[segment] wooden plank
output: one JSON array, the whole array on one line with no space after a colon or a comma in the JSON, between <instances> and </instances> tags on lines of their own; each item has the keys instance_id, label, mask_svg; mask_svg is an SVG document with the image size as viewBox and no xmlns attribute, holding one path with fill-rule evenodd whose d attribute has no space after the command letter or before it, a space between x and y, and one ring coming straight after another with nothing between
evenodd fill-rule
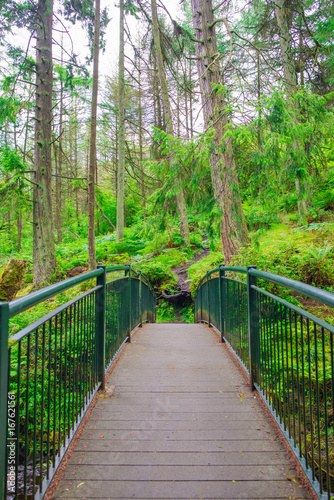
<instances>
[{"instance_id":1,"label":"wooden plank","mask_svg":"<svg viewBox=\"0 0 334 500\"><path fill-rule=\"evenodd\" d=\"M275 465L254 465L251 467L245 462L242 464L236 464L221 466L213 465L205 466L203 465L197 466L193 464L187 465L134 465L130 467L127 465L94 465L68 465L64 479L70 480L74 474L77 481L94 480L104 480L108 477L108 481L152 481L156 480L163 481L239 481L280 481L284 480L288 477L293 481L297 475L286 465L278 467Z\"/></svg>"},{"instance_id":2,"label":"wooden plank","mask_svg":"<svg viewBox=\"0 0 334 500\"><path fill-rule=\"evenodd\" d=\"M76 449L82 451L134 451L179 452L179 451L191 453L198 451L201 452L238 451L236 452L254 451L269 452L282 450L281 444L273 438L264 440L247 440L211 441L162 441L143 440L139 441L121 440L111 440L109 441L101 439L97 440L95 439L89 440L82 438L77 444Z\"/></svg>"},{"instance_id":3,"label":"wooden plank","mask_svg":"<svg viewBox=\"0 0 334 500\"><path fill-rule=\"evenodd\" d=\"M196 466L201 465L217 465L221 466L234 464L237 465L248 464L248 466L255 465L275 465L279 467L286 466L287 462L286 458L286 453L282 451L278 452L269 452L265 453L251 451L253 452L226 452L222 451L216 452L194 452L190 453L178 452L123 452L119 451L115 452L101 451L95 452L91 451L87 453L75 450L70 460L72 465L98 465L102 466L107 465L178 465L192 465Z\"/></svg>"},{"instance_id":4,"label":"wooden plank","mask_svg":"<svg viewBox=\"0 0 334 500\"><path fill-rule=\"evenodd\" d=\"M144 420L136 419L138 420L127 419L119 420L108 418L103 419L100 418L96 419L90 419L86 426L87 429L97 429L101 430L105 429L122 430L129 430L133 431L138 430L146 430L150 429L155 430L161 429L186 430L190 428L195 431L195 430L203 430L203 423L201 419L193 420L189 421L189 418L184 418L179 420L169 419L171 420L161 419L152 420L150 419ZM238 420L237 418L239 414L235 414L230 418L228 419L220 414L218 414L216 419L206 421L206 430L222 430L227 431L234 430L251 429L255 431L263 430L270 431L271 427L269 423L258 424L256 421L251 420Z\"/></svg>"},{"instance_id":5,"label":"wooden plank","mask_svg":"<svg viewBox=\"0 0 334 500\"><path fill-rule=\"evenodd\" d=\"M232 430L210 430L204 429L200 430L196 429L192 430L179 430L165 429L154 430L150 429L144 430L114 430L104 429L103 431L87 429L85 435L86 439L91 439L95 440L102 439L108 441L108 440L151 441L159 441L163 440L176 441L215 441L249 441L256 437L260 440L266 440L266 435L260 430L257 437L253 435L257 433L252 429L240 429L233 433ZM103 432L103 438L101 438L101 432Z\"/></svg>"},{"instance_id":6,"label":"wooden plank","mask_svg":"<svg viewBox=\"0 0 334 500\"><path fill-rule=\"evenodd\" d=\"M305 492L294 483L286 480L282 481L218 481L114 481L104 480L68 481L64 480L61 487L55 494L54 499L66 498L111 499L144 499L149 500L172 499L212 499L235 499L239 498L256 499L268 498L273 499L284 499L291 498L296 499L307 498Z\"/></svg>"}]
</instances>

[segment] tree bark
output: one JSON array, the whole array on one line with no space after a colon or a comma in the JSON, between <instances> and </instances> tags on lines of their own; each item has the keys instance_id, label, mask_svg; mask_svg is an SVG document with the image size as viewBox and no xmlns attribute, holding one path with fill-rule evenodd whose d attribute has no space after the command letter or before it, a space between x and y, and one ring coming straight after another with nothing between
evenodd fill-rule
<instances>
[{"instance_id":1,"label":"tree bark","mask_svg":"<svg viewBox=\"0 0 334 500\"><path fill-rule=\"evenodd\" d=\"M289 104L296 113L299 105L296 103L294 98L297 91L297 76L291 43L290 30L288 21L290 10L286 0L276 0L275 5L275 10L276 18L279 34L281 51L283 66L285 87ZM298 201L298 208L299 218L301 222L305 222L307 211L307 206L305 197L306 189L304 180L300 175L296 174L295 181L296 192ZM301 152L301 146L298 140L294 140L293 149L295 153L294 157L297 159Z\"/></svg>"},{"instance_id":2,"label":"tree bark","mask_svg":"<svg viewBox=\"0 0 334 500\"><path fill-rule=\"evenodd\" d=\"M125 188L125 129L124 96L124 87L125 83L124 78L124 0L120 0L120 36L119 59L119 101L118 105L119 125L119 156L118 171L117 194L117 230L116 235L118 241L124 238L125 212L124 208Z\"/></svg>"},{"instance_id":3,"label":"tree bark","mask_svg":"<svg viewBox=\"0 0 334 500\"><path fill-rule=\"evenodd\" d=\"M59 135L59 144L58 167L56 170L57 177L56 178L56 218L57 240L58 244L62 242L62 198L61 194L62 188L62 170L63 148L63 140L62 136L63 132L63 109L64 87L63 81L62 74L60 74L60 112ZM63 66L63 38L62 36L61 63Z\"/></svg>"},{"instance_id":4,"label":"tree bark","mask_svg":"<svg viewBox=\"0 0 334 500\"><path fill-rule=\"evenodd\" d=\"M89 269L94 270L96 267L95 231L95 183L97 163L96 146L97 122L97 109L98 87L98 76L99 54L100 26L100 0L95 0L95 11L94 34L93 65L93 84L92 93L91 116L90 141L89 175L88 190L88 241Z\"/></svg>"},{"instance_id":5,"label":"tree bark","mask_svg":"<svg viewBox=\"0 0 334 500\"><path fill-rule=\"evenodd\" d=\"M205 127L214 129L214 150L211 156L211 174L215 199L219 205L222 213L221 230L221 237L226 265L230 262L233 256L239 253L240 247L248 244L249 240L248 232L243 212L239 191L239 184L236 172L231 137L224 137L228 123L227 104L224 95L221 71L217 46L213 12L212 7L212 0L191 0L194 31L196 39L201 41L196 44L197 66L200 81Z\"/></svg>"},{"instance_id":6,"label":"tree bark","mask_svg":"<svg viewBox=\"0 0 334 500\"><path fill-rule=\"evenodd\" d=\"M158 74L160 83L164 109L164 118L166 126L166 133L174 137L174 130L171 110L163 60L161 47L157 11L156 0L151 0L152 21L154 44L156 56ZM176 196L177 208L180 221L180 229L181 235L184 241L185 245L189 245L190 241L189 234L188 218L187 214L185 198L183 189L181 185L181 179L178 178L179 187ZM174 158L170 155L169 162Z\"/></svg>"},{"instance_id":7,"label":"tree bark","mask_svg":"<svg viewBox=\"0 0 334 500\"><path fill-rule=\"evenodd\" d=\"M260 153L262 148L261 127L262 114L261 101L261 71L260 56L260 52L261 51L257 50L257 97L258 113L257 136L258 150ZM261 176L261 162L258 158L258 195L259 203L261 203L261 194L262 189Z\"/></svg>"},{"instance_id":8,"label":"tree bark","mask_svg":"<svg viewBox=\"0 0 334 500\"><path fill-rule=\"evenodd\" d=\"M36 287L41 287L48 284L56 267L55 245L53 228L52 207L52 164L51 155L52 113L52 92L53 80L52 57L52 25L53 5L52 0L39 0L38 5L36 35L36 96L35 129L34 176L33 201L33 280Z\"/></svg>"},{"instance_id":9,"label":"tree bark","mask_svg":"<svg viewBox=\"0 0 334 500\"><path fill-rule=\"evenodd\" d=\"M140 38L138 44L139 48L138 69L138 83L139 87L138 98L139 130L139 158L141 181L141 189L143 212L143 217L146 221L146 201L145 184L144 177L143 156L143 135L142 104L142 97L141 74L141 49Z\"/></svg>"}]
</instances>

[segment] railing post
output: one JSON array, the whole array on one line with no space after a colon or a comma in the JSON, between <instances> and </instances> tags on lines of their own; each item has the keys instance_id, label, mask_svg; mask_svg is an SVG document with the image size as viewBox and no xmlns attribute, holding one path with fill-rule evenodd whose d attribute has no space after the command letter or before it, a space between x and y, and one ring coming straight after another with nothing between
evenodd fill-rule
<instances>
[{"instance_id":1,"label":"railing post","mask_svg":"<svg viewBox=\"0 0 334 500\"><path fill-rule=\"evenodd\" d=\"M6 482L7 477L6 474L7 440L8 398L8 368L9 358L8 354L9 312L9 306L7 302L0 303L0 437L1 435L0 444L0 498L1 500L5 498Z\"/></svg>"},{"instance_id":2,"label":"railing post","mask_svg":"<svg viewBox=\"0 0 334 500\"><path fill-rule=\"evenodd\" d=\"M210 328L211 318L210 302L210 298L209 285L210 276L209 274L207 270L207 297L208 315L208 323Z\"/></svg>"},{"instance_id":3,"label":"railing post","mask_svg":"<svg viewBox=\"0 0 334 500\"><path fill-rule=\"evenodd\" d=\"M248 319L248 329L249 351L249 361L250 379L251 389L255 390L255 383L259 381L260 345L259 320L259 316L257 292L251 287L257 285L257 278L249 273L249 270L257 267L255 266L247 266L247 297Z\"/></svg>"},{"instance_id":4,"label":"railing post","mask_svg":"<svg viewBox=\"0 0 334 500\"><path fill-rule=\"evenodd\" d=\"M139 317L140 321L139 326L142 327L142 280L141 271L138 272L139 278Z\"/></svg>"},{"instance_id":5,"label":"railing post","mask_svg":"<svg viewBox=\"0 0 334 500\"><path fill-rule=\"evenodd\" d=\"M200 319L199 317L201 323L203 320L203 287L201 284L200 291Z\"/></svg>"},{"instance_id":6,"label":"railing post","mask_svg":"<svg viewBox=\"0 0 334 500\"><path fill-rule=\"evenodd\" d=\"M132 290L131 289L131 267L132 266L128 265L128 297L129 317L129 327L128 342L131 343L131 335L132 317L132 313L131 294Z\"/></svg>"},{"instance_id":7,"label":"railing post","mask_svg":"<svg viewBox=\"0 0 334 500\"><path fill-rule=\"evenodd\" d=\"M224 328L225 322L225 273L224 264L220 264L222 265L219 265L219 310L220 322L221 342L223 343L225 342L224 338L225 326Z\"/></svg>"},{"instance_id":8,"label":"railing post","mask_svg":"<svg viewBox=\"0 0 334 500\"><path fill-rule=\"evenodd\" d=\"M106 267L98 264L97 269L103 269L103 273L97 277L97 285L102 287L97 291L96 300L96 328L95 332L96 338L96 348L97 370L97 374L98 378L101 382L101 387L104 391L105 387L105 330L106 288Z\"/></svg>"}]
</instances>

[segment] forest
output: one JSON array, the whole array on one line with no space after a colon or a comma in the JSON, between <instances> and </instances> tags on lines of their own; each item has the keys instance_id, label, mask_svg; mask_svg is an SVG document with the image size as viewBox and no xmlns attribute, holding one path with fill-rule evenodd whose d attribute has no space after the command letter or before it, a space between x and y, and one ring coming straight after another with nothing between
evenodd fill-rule
<instances>
[{"instance_id":1,"label":"forest","mask_svg":"<svg viewBox=\"0 0 334 500\"><path fill-rule=\"evenodd\" d=\"M129 264L149 277L159 298L158 321L193 321L191 296L204 272L221 264L250 265L332 291L334 282L334 51L334 6L330 0L255 0L247 2L224 0L180 0L176 16L164 0L120 0L116 10L119 16L118 57L113 72L100 65L108 46L110 13L98 0L4 0L0 5L1 72L0 77L0 270L4 270L10 258L23 262L23 276L16 291L18 296L103 264ZM82 52L82 42L70 33L79 29L85 39L86 53ZM186 267L187 272L180 284L180 276Z\"/></svg>"}]
</instances>

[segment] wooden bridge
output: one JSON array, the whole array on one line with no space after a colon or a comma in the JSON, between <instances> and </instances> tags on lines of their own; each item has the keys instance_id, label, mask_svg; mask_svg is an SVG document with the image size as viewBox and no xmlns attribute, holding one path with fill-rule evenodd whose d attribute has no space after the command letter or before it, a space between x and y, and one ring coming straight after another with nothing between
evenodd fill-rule
<instances>
[{"instance_id":1,"label":"wooden bridge","mask_svg":"<svg viewBox=\"0 0 334 500\"><path fill-rule=\"evenodd\" d=\"M300 483L283 447L268 418L228 351L226 344L222 344L214 330L205 325L165 324L147 324L137 330L131 343L127 345L106 383L106 391L99 398L68 462L53 496L56 500L77 498L100 499L235 499L289 499L310 498Z\"/></svg>"},{"instance_id":2,"label":"wooden bridge","mask_svg":"<svg viewBox=\"0 0 334 500\"><path fill-rule=\"evenodd\" d=\"M195 292L194 324L155 324L156 297L150 284L143 275L127 266L102 267L53 285L8 303L0 303L0 436L6 436L0 442L0 500L96 499L223 499L242 498L263 499L303 498L334 499L334 326L273 293L273 285L308 298L334 309L334 294L282 277L258 270L251 266L242 268L221 266L206 273ZM10 319L46 300L83 283L87 290L8 337ZM294 459L294 466L288 459L286 449ZM298 481L301 476L306 488Z\"/></svg>"}]
</instances>

